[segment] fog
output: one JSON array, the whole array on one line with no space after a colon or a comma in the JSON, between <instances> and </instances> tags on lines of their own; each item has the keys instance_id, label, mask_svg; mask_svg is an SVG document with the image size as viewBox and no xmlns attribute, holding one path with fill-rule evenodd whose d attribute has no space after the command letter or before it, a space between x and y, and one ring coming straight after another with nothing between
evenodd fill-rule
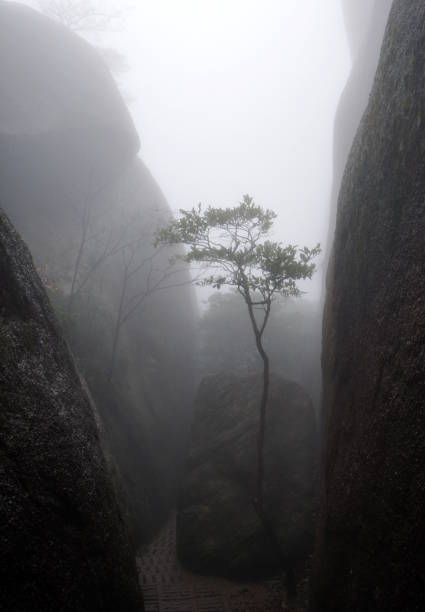
<instances>
[{"instance_id":1,"label":"fog","mask_svg":"<svg viewBox=\"0 0 425 612\"><path fill-rule=\"evenodd\" d=\"M425 5L423 0L29 0L23 3L0 0L0 551L0 607L9 610L70 610L139 612L143 609L292 611L425 610L423 568L424 444L425 249L424 179Z\"/></svg>"},{"instance_id":2,"label":"fog","mask_svg":"<svg viewBox=\"0 0 425 612\"><path fill-rule=\"evenodd\" d=\"M141 155L157 179L172 209L187 208L199 202L219 206L236 204L244 193L249 193L263 206L273 208L278 214L275 239L309 246L326 240L332 167L333 120L338 99L348 74L350 63L340 1L297 0L232 1L160 0L153 2L141 1L129 14L122 31L114 35L116 46L126 54L130 70L122 81L131 101L131 110L141 138ZM319 273L313 282L316 292L321 285Z\"/></svg>"},{"instance_id":3,"label":"fog","mask_svg":"<svg viewBox=\"0 0 425 612\"><path fill-rule=\"evenodd\" d=\"M323 244L313 279L298 282L311 304L297 300L275 306L264 341L274 375L297 384L310 432L319 413L321 313L318 299L322 286L332 185L333 127L337 104L346 81L351 61L340 0L320 4L315 0L217 1L181 0L82 2L75 0L31 0L26 3L52 17L73 29L101 53L121 92L123 101L98 55L63 28L30 12L3 8L15 33L4 40L15 91L4 108L5 123L13 131L0 139L1 196L5 209L27 242L79 366L96 401L128 493L131 533L138 543L155 530L168 512L185 452L193 411L193 397L201 379L221 374L252 377L262 368L246 306L239 296L214 296L212 288L196 288L198 309L186 268L178 270L180 286L162 287L170 251L153 253L153 235L160 216L192 207L200 202L218 207L233 207L246 193L278 215L272 230L273 240L309 247ZM31 43L30 54L18 44L21 22ZM157 280L164 291L151 291ZM136 126L134 132L124 102ZM153 490L146 500L145 485ZM32 95L41 104L31 105Z\"/></svg>"},{"instance_id":4,"label":"fog","mask_svg":"<svg viewBox=\"0 0 425 612\"><path fill-rule=\"evenodd\" d=\"M196 584L196 574L232 579L234 590L252 597L239 581L257 579L264 589L258 610L279 609L301 586L299 603L307 600L306 560L312 551L317 503L322 385L321 372L323 281L330 241L329 223L349 147L369 93L374 67L371 62L355 115L342 108L352 119L342 148L334 136L335 119L353 62L359 54L369 11L344 13L342 0L104 0L27 0L26 7L0 0L0 84L7 92L0 104L0 237L12 254L0 266L14 282L5 312L16 335L6 333L10 356L25 354L31 383L16 358L8 367L15 376L13 393L23 385L16 446L20 455L28 426L26 396L45 407L46 423L57 417L65 441L41 437L41 443L55 447L47 461L41 451L34 460L41 474L55 474L58 461L67 478L74 459L82 473L98 460L66 442L90 431L92 446L105 460L104 476L111 487L111 498L76 475L85 508L90 508L94 490L104 514L115 497L128 559L138 557L140 585L146 596L164 566L191 569L190 584ZM229 216L220 209L193 240L178 235L172 213L197 206L232 207L243 200L243 205ZM39 354L53 356L58 345L61 357L46 384L46 402L31 385L47 369ZM22 301L20 291L36 313L49 312L48 335L41 315L24 315L36 326L31 335L14 311ZM273 241L300 246L284 250L264 241L274 218L255 208L248 194L262 207L278 213L270 234ZM194 288L192 263L203 271L206 288ZM181 245L196 244L198 257L184 259ZM65 378L69 383L58 401L53 382ZM31 558L32 567L43 567L46 554L41 548L36 561ZM272 590L279 606L263 607ZM62 501L61 480L51 495ZM86 420L73 407L78 395ZM198 591L212 594L209 584L203 582ZM42 419L36 413L34 437ZM166 548L172 558L157 559ZM181 573L168 580L180 585ZM25 275L19 272L23 252ZM214 291L223 286L237 292ZM117 605L108 609L139 609ZM157 231L169 221L168 230Z\"/></svg>"},{"instance_id":5,"label":"fog","mask_svg":"<svg viewBox=\"0 0 425 612\"><path fill-rule=\"evenodd\" d=\"M159 183L173 211L200 203L218 206L233 205L247 192L260 204L277 211L274 239L302 245L326 244L332 175L333 123L337 104L351 65L340 0L292 0L216 0L155 0L135 3L108 2L107 10L121 9L119 17L103 32L81 32L93 42L114 48L124 55L128 69L118 79L141 138L141 156ZM322 282L323 256L318 262L318 274L304 287L310 296L318 296Z\"/></svg>"}]
</instances>

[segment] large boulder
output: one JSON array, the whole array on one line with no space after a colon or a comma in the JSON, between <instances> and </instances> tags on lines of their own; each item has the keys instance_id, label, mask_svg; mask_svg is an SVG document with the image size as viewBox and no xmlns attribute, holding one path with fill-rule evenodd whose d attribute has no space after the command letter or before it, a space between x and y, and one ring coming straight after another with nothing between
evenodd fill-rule
<instances>
[{"instance_id":1,"label":"large boulder","mask_svg":"<svg viewBox=\"0 0 425 612\"><path fill-rule=\"evenodd\" d=\"M259 574L277 567L281 560L276 558L274 544L266 533L253 505L255 494L257 467L257 440L261 383L261 377L221 374L205 378L200 386L196 401L190 448L177 514L177 544L179 557L185 565L196 571L230 576ZM265 446L265 511L287 563L295 563L304 556L310 544L317 461L316 446L316 424L311 400L299 385L273 376L267 415Z\"/></svg>"},{"instance_id":2,"label":"large boulder","mask_svg":"<svg viewBox=\"0 0 425 612\"><path fill-rule=\"evenodd\" d=\"M2 609L15 612L40 611L106 612L119 610L138 611L142 609L137 583L133 556L118 506L109 466L103 451L93 406L82 383L27 249L4 214L0 211L0 545L0 600Z\"/></svg>"},{"instance_id":3,"label":"large boulder","mask_svg":"<svg viewBox=\"0 0 425 612\"><path fill-rule=\"evenodd\" d=\"M424 102L425 82L425 4L420 0L395 0L391 11L370 102L351 151L340 195L334 250L334 265L330 275L324 322L324 410L326 425L323 486L312 601L313 610L327 612L368 610L413 612L425 609L425 514L425 451L424 440L425 418L425 181L424 166L425 144Z\"/></svg>"},{"instance_id":4,"label":"large boulder","mask_svg":"<svg viewBox=\"0 0 425 612\"><path fill-rule=\"evenodd\" d=\"M95 168L95 180L99 186L139 149L139 140L129 114L109 72L99 55L89 44L66 28L22 4L0 0L0 89L2 93L0 108L0 140L4 146L8 145L8 158L24 140L43 142L46 149L50 149L52 170L67 162L67 173L71 183L89 165Z\"/></svg>"},{"instance_id":5,"label":"large boulder","mask_svg":"<svg viewBox=\"0 0 425 612\"><path fill-rule=\"evenodd\" d=\"M2 205L38 260L33 246L44 244L46 249L63 226L73 228L82 200L104 190L134 158L139 148L139 139L131 118L112 77L98 53L80 37L66 28L36 11L18 3L0 0L0 89L2 93L0 105L0 194ZM45 235L40 236L40 223Z\"/></svg>"},{"instance_id":6,"label":"large boulder","mask_svg":"<svg viewBox=\"0 0 425 612\"><path fill-rule=\"evenodd\" d=\"M28 7L0 0L0 200L7 214L29 247L79 366L94 398L127 495L126 513L136 545L150 537L174 503L176 472L181 463L183 438L188 426L193 375L192 354L195 319L194 297L187 271L169 279L168 284L181 286L157 292L143 300L120 329L113 376L109 376L117 316L125 271L123 261L134 256L133 269L145 261L127 289L127 301L144 291L156 273L149 264L162 271L169 265L169 253L164 251L150 263L149 257L153 254L152 234L161 217L170 214L164 195L143 162L136 156L139 140L128 111L111 76L95 50L78 36ZM129 254L133 242L138 244L137 253ZM75 299L69 298L74 284L76 289Z\"/></svg>"}]
</instances>

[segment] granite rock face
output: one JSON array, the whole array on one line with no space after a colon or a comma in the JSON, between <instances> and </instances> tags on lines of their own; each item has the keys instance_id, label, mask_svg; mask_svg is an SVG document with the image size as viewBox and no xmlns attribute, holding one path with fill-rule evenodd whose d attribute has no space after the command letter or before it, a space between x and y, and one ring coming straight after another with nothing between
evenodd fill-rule
<instances>
[{"instance_id":1,"label":"granite rock face","mask_svg":"<svg viewBox=\"0 0 425 612\"><path fill-rule=\"evenodd\" d=\"M324 406L326 429L322 499L313 584L312 609L319 612L382 611L417 611L425 609L425 513L425 239L425 133L424 104L425 80L425 4L418 0L395 0L391 11L372 95L349 158L340 195L334 249L334 267L331 271L324 320Z\"/></svg>"},{"instance_id":2,"label":"granite rock face","mask_svg":"<svg viewBox=\"0 0 425 612\"><path fill-rule=\"evenodd\" d=\"M103 451L93 406L81 381L32 262L30 253L4 214L0 212L0 550L0 600L2 609L18 612L37 611L141 611L142 605L137 583L133 556L118 507L109 467Z\"/></svg>"},{"instance_id":3,"label":"granite rock face","mask_svg":"<svg viewBox=\"0 0 425 612\"><path fill-rule=\"evenodd\" d=\"M177 545L179 558L187 566L197 572L233 576L257 575L268 572L280 563L253 506L256 478L256 441L258 429L261 377L219 374L204 379L199 389L196 401L190 448L177 514ZM317 465L315 419L311 400L299 385L273 376L271 380L271 393L267 416L265 451L265 512L279 541L281 550L288 564L296 564L305 554L311 542L316 469Z\"/></svg>"},{"instance_id":4,"label":"granite rock face","mask_svg":"<svg viewBox=\"0 0 425 612\"><path fill-rule=\"evenodd\" d=\"M327 259L330 258L335 228L338 198L345 167L355 134L359 126L363 114L367 106L379 58L381 46L389 11L393 0L342 0L347 35L352 57L352 67L345 87L343 91L337 108L334 125L333 172L333 181L330 206L330 216L327 248L325 254ZM334 262L331 258L330 271Z\"/></svg>"}]
</instances>

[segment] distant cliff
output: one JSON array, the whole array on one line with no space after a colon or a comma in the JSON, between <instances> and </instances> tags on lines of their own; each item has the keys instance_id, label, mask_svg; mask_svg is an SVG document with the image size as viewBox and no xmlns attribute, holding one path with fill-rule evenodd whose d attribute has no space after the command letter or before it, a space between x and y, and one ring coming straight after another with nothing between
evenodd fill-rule
<instances>
[{"instance_id":1,"label":"distant cliff","mask_svg":"<svg viewBox=\"0 0 425 612\"><path fill-rule=\"evenodd\" d=\"M118 610L141 611L142 605L137 583L134 558L116 499L110 471L103 452L93 406L83 386L34 266L29 252L0 209L0 531L0 607L14 612L41 611L46 612L67 611L114 612Z\"/></svg>"},{"instance_id":2,"label":"distant cliff","mask_svg":"<svg viewBox=\"0 0 425 612\"><path fill-rule=\"evenodd\" d=\"M312 610L321 612L396 611L411 612L425 609L425 580L423 569L425 562L425 448L424 441L425 419L425 178L424 168L425 152L425 6L422 0L396 0L391 10L380 61L369 103L349 157L340 194L333 255L334 264L328 275L328 290L325 310L323 361L324 377L325 449L321 512L313 582Z\"/></svg>"}]
</instances>

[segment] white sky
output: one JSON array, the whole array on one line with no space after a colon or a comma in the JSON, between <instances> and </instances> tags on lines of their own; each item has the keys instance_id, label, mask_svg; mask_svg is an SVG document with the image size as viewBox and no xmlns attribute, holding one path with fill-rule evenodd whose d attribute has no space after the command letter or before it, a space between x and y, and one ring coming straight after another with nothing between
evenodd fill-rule
<instances>
[{"instance_id":1,"label":"white sky","mask_svg":"<svg viewBox=\"0 0 425 612\"><path fill-rule=\"evenodd\" d=\"M123 78L124 90L129 93L131 111L141 138L141 156L157 179L172 209L187 208L200 202L219 206L235 204L245 192L251 194L258 203L278 212L274 239L310 246L326 240L332 174L333 123L336 107L350 68L350 60L343 22L340 0L132 0L133 9L126 13L120 31L108 34L103 42L114 45L126 55L130 70ZM117 6L128 4L128 0L109 0ZM320 287L321 280L318 274L314 283L315 291Z\"/></svg>"},{"instance_id":2,"label":"white sky","mask_svg":"<svg viewBox=\"0 0 425 612\"><path fill-rule=\"evenodd\" d=\"M141 155L157 179L173 210L190 207L200 201L218 206L235 204L245 192L251 194L258 203L278 211L275 239L311 246L326 239L332 172L333 121L338 100L348 75L350 61L343 22L340 0L139 0L131 13L124 32L119 33L120 47L127 55L131 70L127 77L126 88L132 98L131 110L141 138ZM321 286L317 277L315 287Z\"/></svg>"}]
</instances>

